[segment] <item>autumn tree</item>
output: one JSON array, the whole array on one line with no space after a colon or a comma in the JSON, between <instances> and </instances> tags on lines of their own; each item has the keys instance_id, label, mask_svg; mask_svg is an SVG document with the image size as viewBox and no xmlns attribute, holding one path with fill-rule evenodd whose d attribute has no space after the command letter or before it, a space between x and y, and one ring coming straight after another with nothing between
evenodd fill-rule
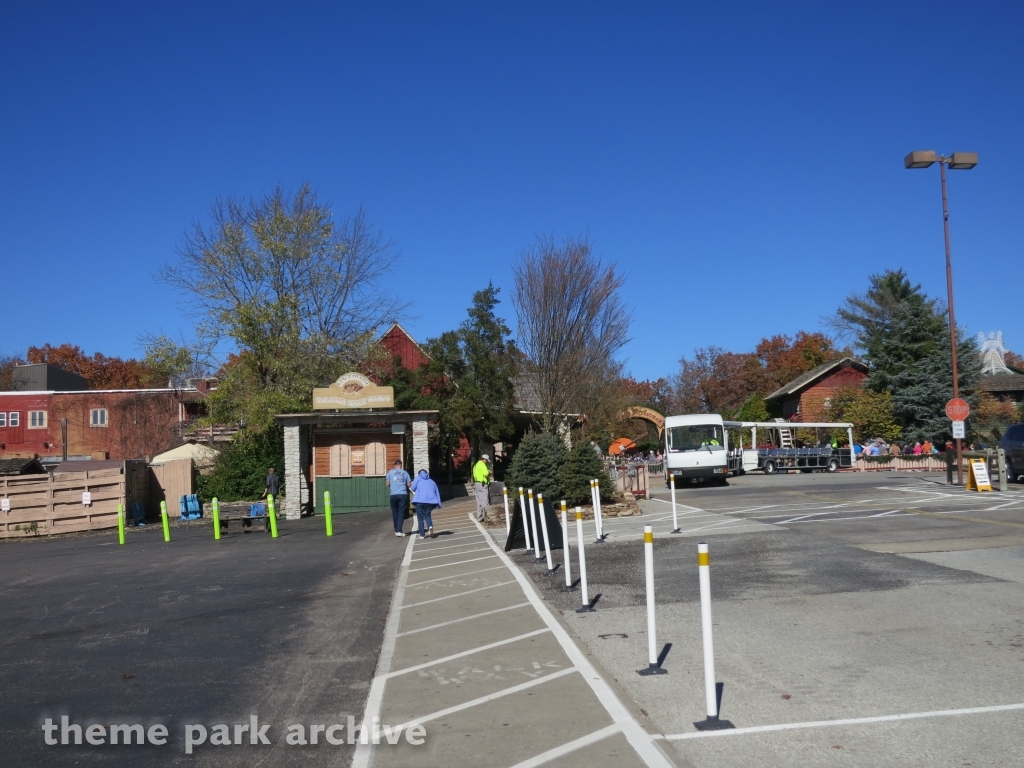
<instances>
[{"instance_id":1,"label":"autumn tree","mask_svg":"<svg viewBox=\"0 0 1024 768\"><path fill-rule=\"evenodd\" d=\"M522 253L513 268L515 285L512 298L518 321L518 344L525 357L524 368L537 392L540 410L538 421L544 431L553 432L562 427L565 414L579 414L594 410L606 393L608 377L622 375L614 357L626 343L631 315L619 295L625 280L613 264L604 264L594 253L589 238L581 237L557 242L552 238L539 238L535 245Z\"/></svg>"},{"instance_id":2,"label":"autumn tree","mask_svg":"<svg viewBox=\"0 0 1024 768\"><path fill-rule=\"evenodd\" d=\"M79 346L67 343L57 346L45 344L41 347L29 347L27 353L28 363L47 363L81 376L87 380L90 389L140 389L158 386L167 386L167 380L162 380L158 372L142 361L131 359L125 360L115 356L109 357L97 352L90 356L83 352Z\"/></svg>"},{"instance_id":3,"label":"autumn tree","mask_svg":"<svg viewBox=\"0 0 1024 768\"><path fill-rule=\"evenodd\" d=\"M13 371L16 365L22 364L22 360L16 356L4 354L0 354L0 391L11 391L13 387Z\"/></svg>"},{"instance_id":4,"label":"autumn tree","mask_svg":"<svg viewBox=\"0 0 1024 768\"><path fill-rule=\"evenodd\" d=\"M280 187L261 199L215 201L208 224L194 224L178 250L178 261L161 268L160 279L181 290L197 317L197 339L208 348L227 342L238 356L209 402L213 419L240 422L256 430L271 426L273 413L309 407L313 388L325 385L342 372L355 367L375 341L378 329L400 313L405 305L380 285L395 261L395 248L370 226L363 209L348 218L335 218L330 207L319 202L308 184L289 196ZM161 358L174 361L177 352L162 339Z\"/></svg>"},{"instance_id":5,"label":"autumn tree","mask_svg":"<svg viewBox=\"0 0 1024 768\"><path fill-rule=\"evenodd\" d=\"M854 439L858 442L879 437L892 442L901 436L902 430L895 420L891 395L886 392L876 392L858 387L851 386L840 389L831 397L825 413L826 420L832 422L848 422L854 425ZM840 431L834 436L838 439L846 441L845 432Z\"/></svg>"}]
</instances>

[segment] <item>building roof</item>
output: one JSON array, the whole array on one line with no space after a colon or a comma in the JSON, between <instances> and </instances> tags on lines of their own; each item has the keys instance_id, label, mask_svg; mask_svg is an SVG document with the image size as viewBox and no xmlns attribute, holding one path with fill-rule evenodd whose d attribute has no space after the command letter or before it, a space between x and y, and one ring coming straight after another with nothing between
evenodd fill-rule
<instances>
[{"instance_id":1,"label":"building roof","mask_svg":"<svg viewBox=\"0 0 1024 768\"><path fill-rule=\"evenodd\" d=\"M212 462L219 455L219 451L203 444L192 442L186 442L186 443L157 455L152 458L151 463L157 463L182 459L190 459L200 464Z\"/></svg>"},{"instance_id":2,"label":"building roof","mask_svg":"<svg viewBox=\"0 0 1024 768\"><path fill-rule=\"evenodd\" d=\"M381 409L377 410L319 411L304 413L278 414L273 417L279 426L318 425L332 424L345 425L408 423L416 421L437 422L439 413L435 410L404 410Z\"/></svg>"},{"instance_id":3,"label":"building roof","mask_svg":"<svg viewBox=\"0 0 1024 768\"><path fill-rule=\"evenodd\" d=\"M772 393L765 397L766 402L796 393L837 370L848 366L856 368L864 373L868 372L868 367L866 363L855 358L847 356L831 362L820 365L795 378Z\"/></svg>"},{"instance_id":4,"label":"building roof","mask_svg":"<svg viewBox=\"0 0 1024 768\"><path fill-rule=\"evenodd\" d=\"M8 476L13 475L42 474L46 472L39 460L35 458L0 458L0 475Z\"/></svg>"},{"instance_id":5,"label":"building roof","mask_svg":"<svg viewBox=\"0 0 1024 768\"><path fill-rule=\"evenodd\" d=\"M1004 373L994 374L988 374L979 376L975 384L975 388L977 391L1005 393L1006 392L1024 392L1024 376L1020 373L1014 372L1009 374Z\"/></svg>"},{"instance_id":6,"label":"building roof","mask_svg":"<svg viewBox=\"0 0 1024 768\"><path fill-rule=\"evenodd\" d=\"M63 461L53 469L53 473L80 472L94 471L104 469L123 468L125 464L125 460L73 460Z\"/></svg>"}]
</instances>

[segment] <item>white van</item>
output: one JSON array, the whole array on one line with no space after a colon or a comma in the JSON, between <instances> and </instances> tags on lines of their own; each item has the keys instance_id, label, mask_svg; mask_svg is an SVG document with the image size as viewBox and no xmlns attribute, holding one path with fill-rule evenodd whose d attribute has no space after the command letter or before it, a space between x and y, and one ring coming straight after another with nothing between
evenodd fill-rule
<instances>
[{"instance_id":1,"label":"white van","mask_svg":"<svg viewBox=\"0 0 1024 768\"><path fill-rule=\"evenodd\" d=\"M722 417L718 414L692 414L666 417L664 430L665 440L666 483L673 474L678 486L683 479L698 482L716 481L724 484L728 476L728 439Z\"/></svg>"}]
</instances>

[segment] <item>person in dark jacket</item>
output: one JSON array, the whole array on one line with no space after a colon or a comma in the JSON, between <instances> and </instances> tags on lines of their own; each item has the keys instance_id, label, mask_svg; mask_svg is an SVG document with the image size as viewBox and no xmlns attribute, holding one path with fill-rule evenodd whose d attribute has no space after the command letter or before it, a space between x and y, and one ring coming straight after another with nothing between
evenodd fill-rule
<instances>
[{"instance_id":1,"label":"person in dark jacket","mask_svg":"<svg viewBox=\"0 0 1024 768\"><path fill-rule=\"evenodd\" d=\"M431 516L433 509L442 507L440 494L437 484L429 476L425 469L421 469L411 484L411 489L413 493L413 502L416 512L418 527L418 533L421 538L434 537Z\"/></svg>"}]
</instances>

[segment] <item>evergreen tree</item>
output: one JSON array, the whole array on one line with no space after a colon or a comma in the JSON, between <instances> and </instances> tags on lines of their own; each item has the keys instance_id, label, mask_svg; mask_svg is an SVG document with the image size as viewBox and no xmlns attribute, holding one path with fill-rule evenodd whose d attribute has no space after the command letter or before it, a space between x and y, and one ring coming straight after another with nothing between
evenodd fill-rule
<instances>
[{"instance_id":1,"label":"evergreen tree","mask_svg":"<svg viewBox=\"0 0 1024 768\"><path fill-rule=\"evenodd\" d=\"M543 493L546 499L556 502L564 497L563 469L568 459L568 451L563 442L552 434L540 432L526 435L514 454L510 468L506 476L506 484L511 495L518 499L518 488L533 489L535 493Z\"/></svg>"},{"instance_id":2,"label":"evergreen tree","mask_svg":"<svg viewBox=\"0 0 1024 768\"><path fill-rule=\"evenodd\" d=\"M945 313L937 311L933 300L928 300L918 290L892 310L888 326L878 331L868 357L871 367L867 384L870 391L891 393L893 418L902 431L904 440L944 440L951 436L949 421L945 415L945 405L953 395L951 358L948 327ZM957 346L959 385L962 393L968 393L980 373L980 364L974 338L961 336ZM968 396L968 403L976 399Z\"/></svg>"},{"instance_id":3,"label":"evergreen tree","mask_svg":"<svg viewBox=\"0 0 1024 768\"><path fill-rule=\"evenodd\" d=\"M439 410L443 431L450 436L465 435L478 454L482 447L507 439L513 432L513 381L517 368L515 345L509 338L510 330L502 319L495 315L499 290L489 283L487 288L475 293L467 318L456 331L449 331L427 343L435 374L442 373L453 385L440 402Z\"/></svg>"},{"instance_id":4,"label":"evergreen tree","mask_svg":"<svg viewBox=\"0 0 1024 768\"><path fill-rule=\"evenodd\" d=\"M602 498L610 499L611 484L605 471L604 464L591 445L587 442L578 442L569 452L562 469L562 479L563 497L569 506L590 504L590 480L599 479Z\"/></svg>"}]
</instances>

